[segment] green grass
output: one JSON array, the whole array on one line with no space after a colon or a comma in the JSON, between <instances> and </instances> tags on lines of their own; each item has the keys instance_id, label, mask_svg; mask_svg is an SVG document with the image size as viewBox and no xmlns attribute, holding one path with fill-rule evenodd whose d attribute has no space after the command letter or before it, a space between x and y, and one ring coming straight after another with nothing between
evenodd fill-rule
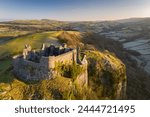
<instances>
[{"instance_id":1,"label":"green grass","mask_svg":"<svg viewBox=\"0 0 150 117\"><path fill-rule=\"evenodd\" d=\"M5 71L7 68L8 70L8 68L10 64L10 60L6 60L4 61L0 61L0 72Z\"/></svg>"},{"instance_id":2,"label":"green grass","mask_svg":"<svg viewBox=\"0 0 150 117\"><path fill-rule=\"evenodd\" d=\"M124 64L112 54L108 52L107 51L102 53L103 52L93 51L85 51L86 56L87 54L88 66L89 86L97 95L99 99L103 97L104 98L106 97L110 99L113 99L116 95L115 96L118 87L117 87L119 83L124 81L125 79L126 81L126 69ZM106 63L107 60L107 65Z\"/></svg>"},{"instance_id":3,"label":"green grass","mask_svg":"<svg viewBox=\"0 0 150 117\"><path fill-rule=\"evenodd\" d=\"M55 41L55 44L57 40L55 38L55 33L57 32L48 32L46 33L38 33L30 35L17 38L7 42L5 45L1 45L0 48L0 58L4 58L4 57L17 54L21 53L24 48L24 45L27 44L29 44L33 47L31 48L39 49L41 47L42 43L46 43Z\"/></svg>"},{"instance_id":4,"label":"green grass","mask_svg":"<svg viewBox=\"0 0 150 117\"><path fill-rule=\"evenodd\" d=\"M29 44L33 47L31 48L39 49L41 47L42 43L46 43L48 44L53 43L57 44L57 43L59 44L60 42L57 38L58 36L63 34L63 31L49 31L51 32L38 33L26 36L23 36L18 38L12 39L14 40L9 41L5 44L4 45L0 45L0 59L3 58L7 57L8 56L16 55L17 54L22 53L25 44ZM73 32L74 31L69 31L66 33L72 34ZM77 33L76 31L75 33Z\"/></svg>"},{"instance_id":5,"label":"green grass","mask_svg":"<svg viewBox=\"0 0 150 117\"><path fill-rule=\"evenodd\" d=\"M41 47L42 43L45 43L49 45L52 42L60 42L57 38L58 36L63 34L63 31L52 31L50 32L38 33L26 36L19 37L9 41L4 45L0 45L0 84L3 83L7 83L11 84L12 89L10 90L8 94L13 98L11 99L30 99L30 96L34 94L36 91L42 97L38 99L74 99L77 97L74 97L73 92L71 94L71 91L73 91L70 86L70 82L72 82L72 79L70 78L61 77L61 78L58 77L52 80L45 80L40 83L32 84L23 83L23 82L16 80L16 79L12 72L12 61L11 57L14 55L22 53L25 44L29 44L33 47L32 48L38 49ZM73 72L67 71L70 77L74 77L81 72L78 66L73 66L68 68L69 69L73 69L75 73L75 75ZM73 32L68 32L71 33Z\"/></svg>"},{"instance_id":6,"label":"green grass","mask_svg":"<svg viewBox=\"0 0 150 117\"><path fill-rule=\"evenodd\" d=\"M69 65L67 64L57 63L55 69L55 70L59 72L61 76L73 79L76 80L74 79L78 77L77 76L81 74L84 70L84 68L79 65L75 63Z\"/></svg>"},{"instance_id":7,"label":"green grass","mask_svg":"<svg viewBox=\"0 0 150 117\"><path fill-rule=\"evenodd\" d=\"M9 41L3 45L0 45L0 82L11 82L14 76L12 74L10 69L12 66L12 61L11 57L14 55L21 53L22 53L25 44L29 44L33 47L31 48L39 49L41 47L42 43L56 42L58 41L55 37L56 32L51 31L53 32L39 33L30 35L17 38L10 41Z\"/></svg>"},{"instance_id":8,"label":"green grass","mask_svg":"<svg viewBox=\"0 0 150 117\"><path fill-rule=\"evenodd\" d=\"M4 45L0 45L0 84L10 83L12 88L11 89L8 94L13 98L11 99L31 99L34 94L36 93L41 97L37 99L83 99L83 97L88 97L85 99L100 99L104 97L109 98L109 97L104 94L103 96L103 93L107 87L103 86L100 79L101 77L108 78L113 77L115 82L119 81L119 78L125 78L125 71L124 66L120 60L119 60L114 56L107 52L103 53L101 53L97 51L86 51L84 52L87 56L89 67L88 71L89 79L89 90L81 91L82 87L74 85L70 86L70 82L73 83L72 79L70 78L60 77L50 80L43 80L42 82L34 84L29 84L16 80L12 73L12 60L10 57L17 54L22 53L25 44L30 44L33 48L38 49L40 48L42 43L46 43L49 44L49 43L54 41L55 42L59 40L55 39L60 36L64 38L65 37L66 38L67 37L68 42L75 44L75 41L79 41L77 37L75 40L72 40L72 35L66 36L69 33L70 34L75 32L68 32L64 34L63 31L52 31L50 32L38 33L13 39L13 40L9 41ZM77 76L82 70L77 66L72 66L68 67L64 67L64 69L63 70L67 73L67 77L68 75L73 78ZM111 66L105 65L104 59L105 60L109 61L109 62ZM120 70L124 70L122 71L120 73ZM70 68L72 72L70 72ZM1 86L0 90L2 90ZM110 92L109 88L108 89Z\"/></svg>"},{"instance_id":9,"label":"green grass","mask_svg":"<svg viewBox=\"0 0 150 117\"><path fill-rule=\"evenodd\" d=\"M26 37L17 38L11 41L10 41L3 46L0 48L2 48L0 52L0 57L2 55L6 55L11 54L11 55L20 53L20 51L21 53L23 49L25 44L29 44L33 46L33 47L37 47L37 43L35 43L35 41L39 42L40 38L41 40L45 38L46 37L40 34L34 34L36 35L24 36Z\"/></svg>"},{"instance_id":10,"label":"green grass","mask_svg":"<svg viewBox=\"0 0 150 117\"><path fill-rule=\"evenodd\" d=\"M10 59L7 59L5 60L0 61L0 83L10 83L12 81L14 77L11 72L12 68L11 69L12 65L11 66L12 62Z\"/></svg>"},{"instance_id":11,"label":"green grass","mask_svg":"<svg viewBox=\"0 0 150 117\"><path fill-rule=\"evenodd\" d=\"M29 31L15 31L7 30L9 31L1 32L0 33L0 37L15 37L23 35L30 33Z\"/></svg>"},{"instance_id":12,"label":"green grass","mask_svg":"<svg viewBox=\"0 0 150 117\"><path fill-rule=\"evenodd\" d=\"M17 38L11 40L2 45L1 43L0 48L0 82L8 82L12 81L13 77L14 77L11 72L6 69L10 69L8 68L12 67L11 62L11 57L14 55L22 53L25 44L29 44L31 45L33 49L39 49L41 47L42 43L45 43L49 45L51 43L59 44L60 43L57 38L57 37L63 33L63 31L50 31L48 32L38 33L30 35L24 36ZM74 32L68 31L68 33L72 33Z\"/></svg>"}]
</instances>

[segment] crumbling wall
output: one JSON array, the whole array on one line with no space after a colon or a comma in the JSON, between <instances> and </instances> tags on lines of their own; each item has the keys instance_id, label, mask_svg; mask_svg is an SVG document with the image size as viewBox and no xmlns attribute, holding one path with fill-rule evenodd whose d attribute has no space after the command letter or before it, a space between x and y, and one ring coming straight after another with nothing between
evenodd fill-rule
<instances>
[{"instance_id":1,"label":"crumbling wall","mask_svg":"<svg viewBox=\"0 0 150 117\"><path fill-rule=\"evenodd\" d=\"M13 58L14 70L13 70L15 74L19 78L23 80L30 81L38 81L44 79L50 79L54 77L52 76L55 76L57 71L54 71L55 66L57 63L66 64L72 64L73 62L77 63L86 68L85 72L81 74L77 77L77 82L79 82L79 84L86 84L87 86L87 77L88 79L87 72L87 64L86 59L83 59L83 61L79 63L78 60L78 56L79 54L77 50L75 49L69 49L69 51L65 53L55 56L56 55L48 56L40 56L39 54L39 60L38 62L32 61L31 60L27 58L28 52L28 51L24 54L18 56L14 56ZM86 65L82 65L85 64L86 62ZM34 52L33 52L34 54L36 53ZM27 46L26 48L28 49ZM31 52L31 49L30 50Z\"/></svg>"},{"instance_id":2,"label":"crumbling wall","mask_svg":"<svg viewBox=\"0 0 150 117\"><path fill-rule=\"evenodd\" d=\"M77 55L76 57L77 53L76 50L71 50L73 51L70 51L66 53L56 56L50 56L49 59L49 68L54 68L56 63L59 63L57 62L62 63L67 64L65 63L70 64L74 63L72 62L77 62Z\"/></svg>"},{"instance_id":3,"label":"crumbling wall","mask_svg":"<svg viewBox=\"0 0 150 117\"><path fill-rule=\"evenodd\" d=\"M52 71L48 69L47 62L48 64L48 59L43 59L42 63L37 63L23 59L24 58L18 58L14 60L13 64L14 68L13 70L16 76L21 79L27 81L38 81L43 79L52 78Z\"/></svg>"},{"instance_id":4,"label":"crumbling wall","mask_svg":"<svg viewBox=\"0 0 150 117\"><path fill-rule=\"evenodd\" d=\"M56 67L55 66L55 63L59 62L66 63L73 63L73 61L76 61L76 50L73 50L71 51L58 56L52 56L46 57L42 56L39 63L34 62L27 60L22 57L16 56L12 59L15 59L13 60L14 68L14 73L20 78L24 80L32 80L37 81L35 80L49 79L47 78L51 79L52 78L54 74L52 73L54 73L52 68Z\"/></svg>"},{"instance_id":5,"label":"crumbling wall","mask_svg":"<svg viewBox=\"0 0 150 117\"><path fill-rule=\"evenodd\" d=\"M58 56L52 56L46 57L42 56L39 63L34 62L27 60L20 56L21 57L17 56L13 57L14 61L13 63L14 69L14 73L20 78L24 80L32 80L37 81L35 80L49 79L47 78L51 79L52 78L54 74L52 73L54 73L52 68L56 67L55 66L55 63L59 62L66 63L66 62L69 63L73 63L73 61L76 61L76 50L72 50L72 51L62 54Z\"/></svg>"}]
</instances>

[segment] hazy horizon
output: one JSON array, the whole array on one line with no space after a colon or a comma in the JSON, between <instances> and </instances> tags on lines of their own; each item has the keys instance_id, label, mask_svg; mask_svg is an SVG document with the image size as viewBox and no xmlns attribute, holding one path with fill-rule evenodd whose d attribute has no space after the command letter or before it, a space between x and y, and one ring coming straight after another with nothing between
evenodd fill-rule
<instances>
[{"instance_id":1,"label":"hazy horizon","mask_svg":"<svg viewBox=\"0 0 150 117\"><path fill-rule=\"evenodd\" d=\"M5 1L0 1L0 19L12 20L16 20L43 19L49 19L63 21L105 21L125 19L132 18L139 18L150 17L150 1L148 0L3 0Z\"/></svg>"},{"instance_id":2,"label":"hazy horizon","mask_svg":"<svg viewBox=\"0 0 150 117\"><path fill-rule=\"evenodd\" d=\"M108 19L104 20L77 20L73 21L69 20L65 20L53 19L49 18L49 19L44 18L32 19L18 19L20 18L16 19L0 19L0 22L10 21L21 20L51 20L58 21L62 21L66 22L64 21L69 22L98 22L109 21L113 21L126 20L135 19L139 19L150 18L150 17L128 17L130 18L118 19L114 19L110 20L112 19L106 20Z\"/></svg>"}]
</instances>

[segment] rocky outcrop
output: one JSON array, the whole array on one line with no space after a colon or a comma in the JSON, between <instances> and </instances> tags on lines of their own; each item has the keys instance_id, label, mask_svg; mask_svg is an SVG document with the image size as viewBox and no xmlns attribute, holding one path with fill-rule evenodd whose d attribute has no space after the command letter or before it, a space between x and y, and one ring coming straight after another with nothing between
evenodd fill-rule
<instances>
[{"instance_id":1,"label":"rocky outcrop","mask_svg":"<svg viewBox=\"0 0 150 117\"><path fill-rule=\"evenodd\" d=\"M79 75L77 77L75 82L80 86L82 87L86 87L87 89L88 85L88 77L87 64L85 64L84 67L84 71Z\"/></svg>"},{"instance_id":2,"label":"rocky outcrop","mask_svg":"<svg viewBox=\"0 0 150 117\"><path fill-rule=\"evenodd\" d=\"M86 51L88 63L89 63L88 67L89 79L89 87L91 87L96 93L98 97L98 98L111 99L126 99L126 69L124 64L116 57L112 54L107 51L103 52L93 51Z\"/></svg>"}]
</instances>

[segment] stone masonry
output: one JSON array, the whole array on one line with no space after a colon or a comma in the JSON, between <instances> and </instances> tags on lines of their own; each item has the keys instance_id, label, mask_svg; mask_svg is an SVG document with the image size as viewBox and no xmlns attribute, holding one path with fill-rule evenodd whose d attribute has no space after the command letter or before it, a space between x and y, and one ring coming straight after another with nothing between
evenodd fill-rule
<instances>
[{"instance_id":1,"label":"stone masonry","mask_svg":"<svg viewBox=\"0 0 150 117\"><path fill-rule=\"evenodd\" d=\"M13 70L15 75L19 78L26 81L38 81L44 79L52 79L57 73L58 72L54 70L55 66L57 63L66 64L70 64L75 63L80 65L81 66L86 68L86 69L85 73L80 74L77 79L78 79L84 83L81 84L87 84L88 81L87 76L87 62L86 57L85 55L81 61L79 58L79 53L78 49L69 48L68 49L66 44L57 47L53 45L47 46L44 44L43 44L40 50L36 51L31 49L33 48L29 45L25 45L25 47L22 54L21 55L17 55L13 57L13 65L14 69Z\"/></svg>"}]
</instances>

